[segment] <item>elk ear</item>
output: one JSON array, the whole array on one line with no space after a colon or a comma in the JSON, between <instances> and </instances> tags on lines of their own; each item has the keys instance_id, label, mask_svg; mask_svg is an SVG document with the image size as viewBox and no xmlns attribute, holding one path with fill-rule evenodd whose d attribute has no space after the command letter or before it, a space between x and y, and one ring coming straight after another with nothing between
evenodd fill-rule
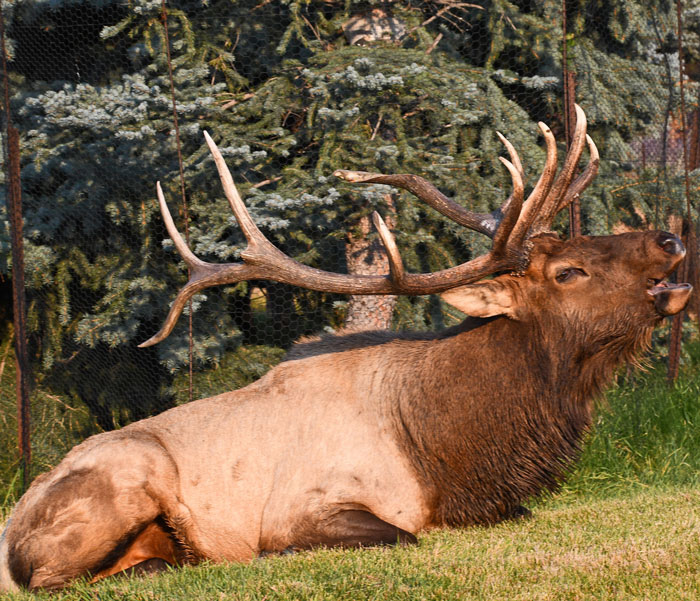
<instances>
[{"instance_id":1,"label":"elk ear","mask_svg":"<svg viewBox=\"0 0 700 601\"><path fill-rule=\"evenodd\" d=\"M505 315L511 317L515 317L515 300L511 288L496 280L456 287L441 294L443 300L469 316L478 317L490 317L500 315Z\"/></svg>"}]
</instances>

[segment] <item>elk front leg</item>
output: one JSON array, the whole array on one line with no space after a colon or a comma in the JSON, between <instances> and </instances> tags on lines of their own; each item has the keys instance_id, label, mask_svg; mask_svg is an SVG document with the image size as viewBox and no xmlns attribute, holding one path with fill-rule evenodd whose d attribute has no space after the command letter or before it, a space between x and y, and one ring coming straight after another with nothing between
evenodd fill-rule
<instances>
[{"instance_id":1,"label":"elk front leg","mask_svg":"<svg viewBox=\"0 0 700 601\"><path fill-rule=\"evenodd\" d=\"M359 509L342 509L318 520L311 520L299 526L295 530L291 547L295 549L308 549L321 546L349 548L371 546L397 544L404 545L418 543L415 535L381 519L367 510Z\"/></svg>"},{"instance_id":2,"label":"elk front leg","mask_svg":"<svg viewBox=\"0 0 700 601\"><path fill-rule=\"evenodd\" d=\"M508 518L512 520L526 520L531 519L533 515L531 510L519 504L513 511Z\"/></svg>"}]
</instances>

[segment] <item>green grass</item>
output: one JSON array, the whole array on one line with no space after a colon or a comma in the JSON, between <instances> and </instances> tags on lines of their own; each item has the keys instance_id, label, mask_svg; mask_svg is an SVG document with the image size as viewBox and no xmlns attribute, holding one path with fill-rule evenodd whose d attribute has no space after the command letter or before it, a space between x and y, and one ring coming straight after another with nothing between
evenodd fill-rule
<instances>
[{"instance_id":1,"label":"green grass","mask_svg":"<svg viewBox=\"0 0 700 601\"><path fill-rule=\"evenodd\" d=\"M597 411L592 434L585 445L583 455L559 495L579 497L586 496L604 497L620 493L626 494L652 487L683 486L700 487L700 366L689 360L676 384L670 387L665 380L665 367L661 365L646 374L635 374L633 385L622 383L611 388Z\"/></svg>"},{"instance_id":2,"label":"green grass","mask_svg":"<svg viewBox=\"0 0 700 601\"><path fill-rule=\"evenodd\" d=\"M421 536L417 547L352 550L324 550L256 560L246 565L207 565L176 570L156 577L107 580L92 586L80 583L63 592L51 595L42 593L37 598L58 601L93 599L103 601L120 599L145 600L361 600L472 599L516 601L527 600L692 600L700 599L700 490L652 491L606 500L555 502L539 509L533 519L485 528L433 531ZM34 596L25 593L6 597L13 600L30 599Z\"/></svg>"}]
</instances>

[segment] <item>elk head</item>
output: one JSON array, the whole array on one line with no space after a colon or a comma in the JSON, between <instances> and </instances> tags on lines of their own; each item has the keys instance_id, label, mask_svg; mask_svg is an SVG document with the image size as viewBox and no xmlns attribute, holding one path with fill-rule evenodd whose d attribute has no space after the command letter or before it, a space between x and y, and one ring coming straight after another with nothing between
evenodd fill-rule
<instances>
[{"instance_id":1,"label":"elk head","mask_svg":"<svg viewBox=\"0 0 700 601\"><path fill-rule=\"evenodd\" d=\"M595 320L601 307L628 307L628 313L652 326L663 316L680 312L686 305L692 288L689 284L669 285L662 280L678 266L686 251L676 236L662 232L642 232L595 238L581 237L565 242L549 231L555 215L577 198L597 174L599 158L596 146L586 132L587 122L583 110L576 105L576 128L562 168L557 177L557 146L552 132L544 123L538 123L546 144L546 163L530 196L524 200L523 169L516 150L499 132L511 160L499 158L511 174L513 192L500 209L488 214L473 213L442 194L437 188L419 176L404 174L391 175L341 170L333 174L352 183L379 183L406 189L444 215L463 226L486 235L493 240L491 251L460 265L439 272L418 274L406 272L392 234L376 211L372 218L389 257L390 273L386 276L337 274L304 266L283 254L264 237L245 208L220 151L206 131L205 136L222 181L224 192L249 245L241 254L243 263L209 264L194 256L176 229L158 182L157 194L164 221L175 246L191 270L190 280L179 292L160 332L139 346L145 347L158 343L170 334L187 301L203 288L251 279L268 279L326 292L369 295L390 294L416 295L442 293L444 299L472 317L490 317L498 315L526 321L536 315L553 315L565 320L582 311ZM583 173L573 179L586 142L591 156ZM493 280L474 283L499 273Z\"/></svg>"},{"instance_id":2,"label":"elk head","mask_svg":"<svg viewBox=\"0 0 700 601\"><path fill-rule=\"evenodd\" d=\"M658 231L649 231L597 237L583 236L564 241L553 235L541 234L531 239L530 263L521 276L505 274L484 282L457 287L442 294L445 300L468 315L484 317L503 315L536 329L540 339L549 340L551 347L561 353L574 349L581 360L603 352L612 366L631 359L649 343L651 331L663 317L681 311L687 304L692 288L689 284L669 284L663 279L674 271L685 255L684 247L675 235Z\"/></svg>"}]
</instances>

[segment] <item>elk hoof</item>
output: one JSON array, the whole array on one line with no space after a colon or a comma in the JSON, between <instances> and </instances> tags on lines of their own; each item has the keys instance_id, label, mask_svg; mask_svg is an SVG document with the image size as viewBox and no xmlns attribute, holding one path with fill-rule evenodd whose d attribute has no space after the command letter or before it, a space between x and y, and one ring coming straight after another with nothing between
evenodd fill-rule
<instances>
[{"instance_id":1,"label":"elk hoof","mask_svg":"<svg viewBox=\"0 0 700 601\"><path fill-rule=\"evenodd\" d=\"M122 572L122 574L129 576L133 575L138 576L157 574L165 571L173 565L160 558L151 558L135 565Z\"/></svg>"},{"instance_id":2,"label":"elk hoof","mask_svg":"<svg viewBox=\"0 0 700 601\"><path fill-rule=\"evenodd\" d=\"M276 556L291 555L295 554L302 549L293 546L289 546L281 550L273 550L275 551L264 550L260 551L258 557L263 558L272 556Z\"/></svg>"},{"instance_id":3,"label":"elk hoof","mask_svg":"<svg viewBox=\"0 0 700 601\"><path fill-rule=\"evenodd\" d=\"M519 506L514 509L510 516L510 519L515 520L524 520L531 519L533 516L532 511L527 508L523 506Z\"/></svg>"}]
</instances>

